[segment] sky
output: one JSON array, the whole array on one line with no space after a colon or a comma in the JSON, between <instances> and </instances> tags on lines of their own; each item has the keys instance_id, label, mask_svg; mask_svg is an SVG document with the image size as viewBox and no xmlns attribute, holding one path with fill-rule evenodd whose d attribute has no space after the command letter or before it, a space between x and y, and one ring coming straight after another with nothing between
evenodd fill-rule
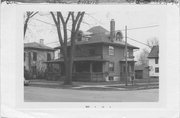
<instances>
[{"instance_id":1,"label":"sky","mask_svg":"<svg viewBox=\"0 0 180 118\"><path fill-rule=\"evenodd\" d=\"M138 9L125 9L119 8L121 9L107 9L89 10L85 11L85 15L83 19L83 23L81 25L80 30L85 31L86 31L92 27L100 25L109 31L110 29L110 20L113 19L115 20L115 29L118 30L122 30L123 35L124 33L125 25L129 29L135 28L139 28L141 29L128 30L127 32L127 36L140 42L145 43L150 39L156 38L160 41L160 34L159 34L162 27L160 21L161 23L163 19L161 12L157 12L157 9L149 9L151 8L142 9L136 8ZM26 36L24 41L27 42L39 42L39 39L44 39L44 44L51 47L55 47L59 45L56 28L49 12L41 12L41 11L31 19L28 27ZM129 39L128 38L128 43L141 48L137 51L135 51L135 57L137 58L143 48L149 49L147 46ZM63 11L62 10L63 16L67 16L68 11ZM149 28L141 28L143 27L147 27ZM148 27L149 26L155 26L153 27Z\"/></svg>"}]
</instances>

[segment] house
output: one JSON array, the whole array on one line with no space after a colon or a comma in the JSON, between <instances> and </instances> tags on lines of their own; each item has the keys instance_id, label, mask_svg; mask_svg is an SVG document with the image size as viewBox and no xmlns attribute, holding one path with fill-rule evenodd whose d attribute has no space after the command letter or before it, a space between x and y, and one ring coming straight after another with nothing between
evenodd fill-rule
<instances>
[{"instance_id":1,"label":"house","mask_svg":"<svg viewBox=\"0 0 180 118\"><path fill-rule=\"evenodd\" d=\"M73 75L73 80L76 81L120 81L124 82L125 80L125 70L126 72L125 63L125 43L122 32L120 30L116 31L115 28L115 21L111 19L110 26L110 32L101 26L96 26L91 28L85 32L81 31L79 31L77 41L76 39L76 44L74 56ZM128 59L127 57L128 69L128 77L130 78L134 73L134 65L135 63L133 54L133 50L135 49L139 49L138 47L128 44L127 43L128 52L127 50ZM55 67L59 75L61 78L64 74L64 60L62 54L59 59L48 61L46 63L49 67ZM54 72L49 72L50 78L55 75ZM57 47L54 49L59 49L62 47ZM68 43L69 48L70 47L71 43ZM50 68L49 70L53 70L54 69Z\"/></svg>"},{"instance_id":2,"label":"house","mask_svg":"<svg viewBox=\"0 0 180 118\"><path fill-rule=\"evenodd\" d=\"M43 39L40 39L40 43L34 42L28 43L24 43L24 71L27 73L29 73L30 78L38 78L44 75L45 70L46 72L47 66L47 65L42 62L47 61L49 61L53 59L54 59L54 49L49 47L45 45L44 45L43 41L44 43Z\"/></svg>"},{"instance_id":3,"label":"house","mask_svg":"<svg viewBox=\"0 0 180 118\"><path fill-rule=\"evenodd\" d=\"M153 46L150 53L149 53L148 57L149 69L150 69L149 74L150 77L159 77L159 46Z\"/></svg>"},{"instance_id":4,"label":"house","mask_svg":"<svg viewBox=\"0 0 180 118\"><path fill-rule=\"evenodd\" d=\"M138 79L145 79L149 78L149 67L146 65L135 65L135 78Z\"/></svg>"}]
</instances>

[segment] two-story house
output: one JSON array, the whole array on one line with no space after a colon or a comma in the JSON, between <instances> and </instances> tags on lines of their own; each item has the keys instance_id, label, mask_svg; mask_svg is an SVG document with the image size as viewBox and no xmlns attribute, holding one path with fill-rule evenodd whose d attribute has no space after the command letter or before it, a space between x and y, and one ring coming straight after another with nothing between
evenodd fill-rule
<instances>
[{"instance_id":1,"label":"two-story house","mask_svg":"<svg viewBox=\"0 0 180 118\"><path fill-rule=\"evenodd\" d=\"M111 19L110 26L110 32L104 28L100 26L96 26L91 28L85 32L80 31L77 38L76 42L74 58L73 73L73 80L76 81L124 81L125 79L125 70L126 72L125 63L125 42L123 38L123 35L121 31L116 31L115 28L115 21ZM133 53L133 49L139 49L139 48L129 44L127 44L128 52L127 51L128 57L127 59L128 63L128 76L130 77L134 72L134 62L135 64ZM62 58L52 61L50 61L46 62L48 66L49 67L53 67L49 65L54 65L59 64L59 67L61 71L61 75L60 76L64 75L63 62L63 56L60 57ZM55 49L60 49L60 47L56 47ZM70 44L67 45L70 46ZM53 69L48 69L51 70Z\"/></svg>"},{"instance_id":2,"label":"two-story house","mask_svg":"<svg viewBox=\"0 0 180 118\"><path fill-rule=\"evenodd\" d=\"M149 70L149 76L152 77L159 77L159 46L153 46L150 53L149 52L148 58L149 68L150 72Z\"/></svg>"},{"instance_id":3,"label":"two-story house","mask_svg":"<svg viewBox=\"0 0 180 118\"><path fill-rule=\"evenodd\" d=\"M47 65L43 62L45 61L49 61L53 59L54 59L54 49L45 45L44 46L43 39L40 39L40 43L34 42L28 43L24 43L24 70L30 74L31 78L30 79L36 78L44 73L47 68Z\"/></svg>"}]
</instances>

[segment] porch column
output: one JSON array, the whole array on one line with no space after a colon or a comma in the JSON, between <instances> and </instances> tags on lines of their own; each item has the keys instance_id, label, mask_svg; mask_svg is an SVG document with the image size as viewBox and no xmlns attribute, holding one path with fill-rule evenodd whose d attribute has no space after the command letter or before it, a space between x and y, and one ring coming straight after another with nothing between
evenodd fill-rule
<instances>
[{"instance_id":1,"label":"porch column","mask_svg":"<svg viewBox=\"0 0 180 118\"><path fill-rule=\"evenodd\" d=\"M73 73L76 73L76 65L77 64L73 63Z\"/></svg>"},{"instance_id":2,"label":"porch column","mask_svg":"<svg viewBox=\"0 0 180 118\"><path fill-rule=\"evenodd\" d=\"M61 77L61 64L59 62L59 74Z\"/></svg>"},{"instance_id":3,"label":"porch column","mask_svg":"<svg viewBox=\"0 0 180 118\"><path fill-rule=\"evenodd\" d=\"M90 62L90 77L92 81L92 62Z\"/></svg>"},{"instance_id":4,"label":"porch column","mask_svg":"<svg viewBox=\"0 0 180 118\"><path fill-rule=\"evenodd\" d=\"M90 64L90 73L92 73L92 61Z\"/></svg>"}]
</instances>

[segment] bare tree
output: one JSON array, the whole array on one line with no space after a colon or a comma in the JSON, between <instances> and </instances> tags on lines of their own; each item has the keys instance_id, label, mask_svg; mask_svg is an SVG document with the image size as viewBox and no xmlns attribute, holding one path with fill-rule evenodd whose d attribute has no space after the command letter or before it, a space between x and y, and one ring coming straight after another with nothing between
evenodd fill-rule
<instances>
[{"instance_id":1,"label":"bare tree","mask_svg":"<svg viewBox=\"0 0 180 118\"><path fill-rule=\"evenodd\" d=\"M148 45L152 48L154 46L160 45L159 44L159 40L155 37L153 38L152 38L148 40L147 41L147 45Z\"/></svg>"},{"instance_id":2,"label":"bare tree","mask_svg":"<svg viewBox=\"0 0 180 118\"><path fill-rule=\"evenodd\" d=\"M61 12L50 12L52 16L54 22L56 26L59 40L61 47L61 49L64 59L65 70L66 78L64 81L64 84L69 85L73 84L72 83L72 71L74 56L74 52L75 42L80 26L84 16L85 12L78 12L76 16L74 12L69 12L67 17L66 18L64 17L63 16ZM67 46L68 40L68 36L67 29L68 31L67 26L68 22L71 18L72 22L71 25L72 25L71 29L70 42L70 47L69 45L70 50L68 50L68 44ZM63 37L62 34L61 27L63 31Z\"/></svg>"},{"instance_id":3,"label":"bare tree","mask_svg":"<svg viewBox=\"0 0 180 118\"><path fill-rule=\"evenodd\" d=\"M139 63L139 64L144 65L148 65L148 58L147 58L149 54L149 52L145 47L140 54L138 59Z\"/></svg>"},{"instance_id":4,"label":"bare tree","mask_svg":"<svg viewBox=\"0 0 180 118\"><path fill-rule=\"evenodd\" d=\"M148 58L147 58L149 54L151 49L152 49L153 46L155 46L159 45L159 42L157 38L155 37L153 38L152 38L148 40L147 41L147 45L149 45L149 47L147 48L143 48L142 52L140 54L138 59L139 63L139 64L144 65L148 65Z\"/></svg>"},{"instance_id":5,"label":"bare tree","mask_svg":"<svg viewBox=\"0 0 180 118\"><path fill-rule=\"evenodd\" d=\"M26 17L25 15L26 19L25 17L24 28L24 38L27 30L28 24L28 23L31 18L39 12L32 12L28 11L27 13L26 11Z\"/></svg>"}]
</instances>

